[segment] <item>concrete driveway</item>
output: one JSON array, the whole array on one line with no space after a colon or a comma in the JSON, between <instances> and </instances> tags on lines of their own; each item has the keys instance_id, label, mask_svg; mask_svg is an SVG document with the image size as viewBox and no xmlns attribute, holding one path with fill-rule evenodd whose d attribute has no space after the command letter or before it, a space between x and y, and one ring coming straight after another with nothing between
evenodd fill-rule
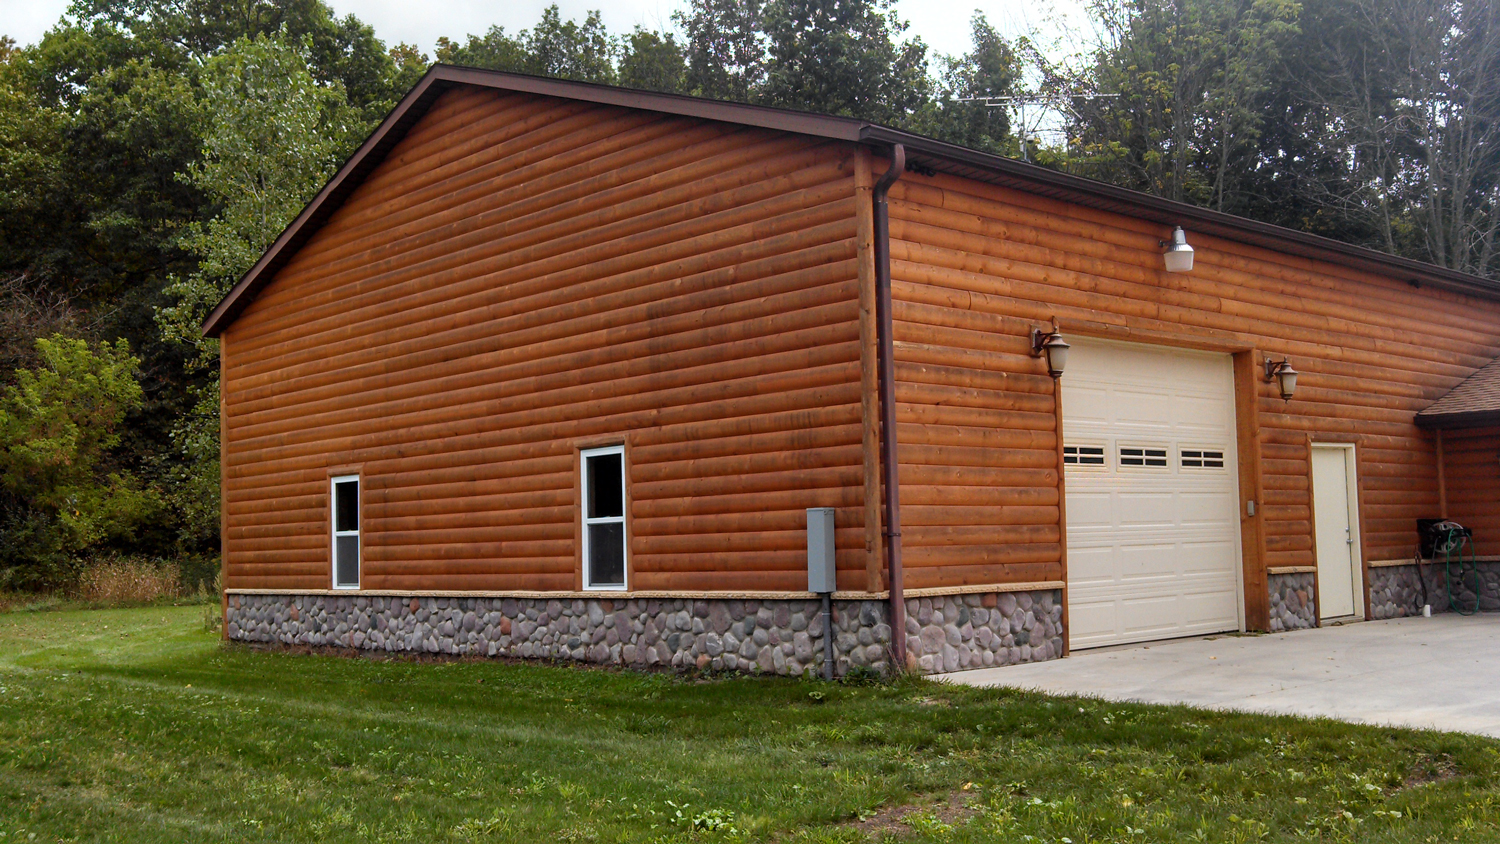
<instances>
[{"instance_id":1,"label":"concrete driveway","mask_svg":"<svg viewBox=\"0 0 1500 844\"><path fill-rule=\"evenodd\" d=\"M1346 624L1314 630L1256 636L1222 635L1082 652L1061 660L940 675L939 680L977 686L1002 686L1152 703L1175 703L1212 708L1327 717L1354 722L1446 730L1500 737L1500 613L1467 617L1447 615Z\"/></svg>"}]
</instances>

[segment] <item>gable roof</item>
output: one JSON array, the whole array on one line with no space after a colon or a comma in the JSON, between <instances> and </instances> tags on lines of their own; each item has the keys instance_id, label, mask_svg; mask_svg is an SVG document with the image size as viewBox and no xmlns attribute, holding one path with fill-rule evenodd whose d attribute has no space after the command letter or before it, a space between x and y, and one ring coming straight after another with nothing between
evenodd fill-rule
<instances>
[{"instance_id":1,"label":"gable roof","mask_svg":"<svg viewBox=\"0 0 1500 844\"><path fill-rule=\"evenodd\" d=\"M202 324L203 335L217 338L429 109L441 94L457 86L477 86L698 118L862 144L885 151L900 143L906 148L908 169L948 173L1101 210L1114 212L1281 252L1371 271L1420 286L1426 285L1500 300L1500 283L1428 264L1095 181L855 119L456 66L434 65L219 303Z\"/></svg>"},{"instance_id":2,"label":"gable roof","mask_svg":"<svg viewBox=\"0 0 1500 844\"><path fill-rule=\"evenodd\" d=\"M1416 415L1416 421L1419 426L1427 428L1462 428L1486 426L1500 424L1500 360L1496 360L1479 369L1445 395Z\"/></svg>"}]
</instances>

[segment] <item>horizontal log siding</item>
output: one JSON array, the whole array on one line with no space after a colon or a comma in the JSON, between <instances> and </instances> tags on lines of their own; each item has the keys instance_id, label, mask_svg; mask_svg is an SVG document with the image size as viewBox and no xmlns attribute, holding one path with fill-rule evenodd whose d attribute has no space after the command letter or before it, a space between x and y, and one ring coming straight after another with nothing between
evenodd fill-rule
<instances>
[{"instance_id":1,"label":"horizontal log siding","mask_svg":"<svg viewBox=\"0 0 1500 844\"><path fill-rule=\"evenodd\" d=\"M1500 352L1500 305L1250 247L1188 232L1197 257L1192 274L1165 273L1158 245L1167 228L959 178L908 173L892 188L891 217L904 532L909 588L1059 576L1057 488L1052 385L1040 360L1028 356L1028 329L1055 319L1096 326L1203 338L1205 347L1242 346L1289 357L1302 374L1294 401L1282 402L1272 386L1257 379L1267 565L1312 565L1307 445L1311 439L1358 440L1365 556L1373 560L1411 557L1416 540L1413 520L1438 508L1433 439L1413 426L1413 415Z\"/></svg>"},{"instance_id":2,"label":"horizontal log siding","mask_svg":"<svg viewBox=\"0 0 1500 844\"><path fill-rule=\"evenodd\" d=\"M1475 552L1481 555L1500 555L1500 428L1444 431L1445 483L1449 518L1472 529Z\"/></svg>"},{"instance_id":3,"label":"horizontal log siding","mask_svg":"<svg viewBox=\"0 0 1500 844\"><path fill-rule=\"evenodd\" d=\"M226 572L230 588L326 588L329 584L328 474L332 468L360 466L364 480L363 587L384 590L570 590L577 587L574 446L623 440L629 443L633 589L805 590L805 507L837 506L839 589L865 589L863 467L853 151L759 130L525 95L461 89L447 93L234 323L224 337Z\"/></svg>"}]
</instances>

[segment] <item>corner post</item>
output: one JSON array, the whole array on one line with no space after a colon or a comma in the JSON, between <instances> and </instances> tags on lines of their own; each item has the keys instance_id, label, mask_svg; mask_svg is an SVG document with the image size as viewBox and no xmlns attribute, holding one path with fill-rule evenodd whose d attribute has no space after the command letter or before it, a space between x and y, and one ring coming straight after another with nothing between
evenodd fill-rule
<instances>
[{"instance_id":1,"label":"corner post","mask_svg":"<svg viewBox=\"0 0 1500 844\"><path fill-rule=\"evenodd\" d=\"M897 447L897 419L894 390L893 329L888 199L888 190L904 172L906 161L904 145L894 144L890 167L875 185L872 193L876 283L876 311L878 336L879 392L881 415L881 453L885 491L884 502L884 532L888 573L892 657L895 671L904 670L907 663L899 495L899 473Z\"/></svg>"}]
</instances>

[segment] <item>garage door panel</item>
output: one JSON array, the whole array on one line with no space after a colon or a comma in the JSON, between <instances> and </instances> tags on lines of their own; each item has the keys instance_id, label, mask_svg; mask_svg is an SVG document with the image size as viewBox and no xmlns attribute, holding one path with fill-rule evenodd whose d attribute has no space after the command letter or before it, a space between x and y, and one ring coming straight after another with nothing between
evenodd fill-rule
<instances>
[{"instance_id":1,"label":"garage door panel","mask_svg":"<svg viewBox=\"0 0 1500 844\"><path fill-rule=\"evenodd\" d=\"M1173 496L1169 493L1131 492L1126 491L1115 494L1114 504L1117 509L1118 517L1116 524L1146 527L1154 525L1169 526L1173 523Z\"/></svg>"},{"instance_id":2,"label":"garage door panel","mask_svg":"<svg viewBox=\"0 0 1500 844\"><path fill-rule=\"evenodd\" d=\"M1091 602L1070 598L1069 613L1070 623L1076 631L1091 631L1081 634L1075 631L1070 637L1070 645L1074 648L1082 648L1112 644L1118 636L1115 605L1113 601Z\"/></svg>"},{"instance_id":3,"label":"garage door panel","mask_svg":"<svg viewBox=\"0 0 1500 844\"><path fill-rule=\"evenodd\" d=\"M1186 625L1196 628L1201 627L1210 628L1206 632L1223 632L1222 620L1225 616L1235 614L1237 608L1233 593L1221 591L1190 593L1183 595L1183 606Z\"/></svg>"},{"instance_id":4,"label":"garage door panel","mask_svg":"<svg viewBox=\"0 0 1500 844\"><path fill-rule=\"evenodd\" d=\"M1071 589L1076 590L1084 588L1096 583L1107 583L1113 581L1115 577L1113 548L1107 546L1088 548L1073 548L1071 534L1069 538L1068 581Z\"/></svg>"},{"instance_id":5,"label":"garage door panel","mask_svg":"<svg viewBox=\"0 0 1500 844\"><path fill-rule=\"evenodd\" d=\"M1232 370L1228 356L1084 340L1076 343L1063 381L1064 445L1102 447L1106 456L1103 466L1069 465L1066 473L1070 644L1080 648L1237 629L1239 624L1238 494L1232 461L1234 430ZM1167 465L1137 465L1155 460Z\"/></svg>"},{"instance_id":6,"label":"garage door panel","mask_svg":"<svg viewBox=\"0 0 1500 844\"><path fill-rule=\"evenodd\" d=\"M1167 544L1139 543L1122 543L1115 545L1114 564L1118 581L1139 580L1143 578L1158 578L1169 581L1175 574L1175 569L1169 564L1173 556L1173 547Z\"/></svg>"},{"instance_id":7,"label":"garage door panel","mask_svg":"<svg viewBox=\"0 0 1500 844\"><path fill-rule=\"evenodd\" d=\"M1086 530L1095 529L1106 530L1110 528L1109 521L1112 517L1113 509L1110 492L1081 492L1075 496L1071 488L1067 492L1067 502L1070 530L1074 520L1074 508L1077 508L1078 523L1081 529Z\"/></svg>"},{"instance_id":8,"label":"garage door panel","mask_svg":"<svg viewBox=\"0 0 1500 844\"><path fill-rule=\"evenodd\" d=\"M1069 396L1070 405L1067 410L1070 419L1075 417L1080 425L1092 424L1101 427L1107 424L1109 420L1110 395L1108 389L1102 388L1082 387L1075 393L1070 391Z\"/></svg>"},{"instance_id":9,"label":"garage door panel","mask_svg":"<svg viewBox=\"0 0 1500 844\"><path fill-rule=\"evenodd\" d=\"M1233 509L1234 500L1216 492L1183 492L1176 497L1176 507L1178 514L1178 523L1186 528L1203 527L1221 531L1231 521L1225 517L1226 506Z\"/></svg>"}]
</instances>

